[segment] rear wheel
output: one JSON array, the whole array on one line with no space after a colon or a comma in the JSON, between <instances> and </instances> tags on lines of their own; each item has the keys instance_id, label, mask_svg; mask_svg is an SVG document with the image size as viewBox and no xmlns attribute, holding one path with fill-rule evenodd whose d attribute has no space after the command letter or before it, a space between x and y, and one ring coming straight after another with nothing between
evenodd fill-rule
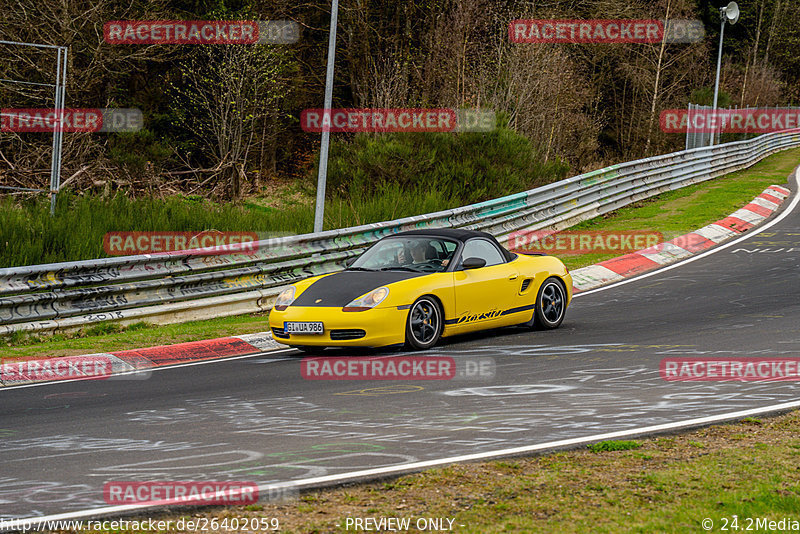
<instances>
[{"instance_id":1,"label":"rear wheel","mask_svg":"<svg viewBox=\"0 0 800 534\"><path fill-rule=\"evenodd\" d=\"M426 296L418 298L411 307L408 316L406 328L406 343L407 347L417 350L423 350L434 346L439 339L442 333L444 321L441 307L435 299Z\"/></svg>"},{"instance_id":2,"label":"rear wheel","mask_svg":"<svg viewBox=\"0 0 800 534\"><path fill-rule=\"evenodd\" d=\"M538 292L535 311L535 315L536 325L541 328L548 329L553 329L558 327L564 319L567 302L567 298L566 291L561 281L554 277L550 277L544 281Z\"/></svg>"}]
</instances>

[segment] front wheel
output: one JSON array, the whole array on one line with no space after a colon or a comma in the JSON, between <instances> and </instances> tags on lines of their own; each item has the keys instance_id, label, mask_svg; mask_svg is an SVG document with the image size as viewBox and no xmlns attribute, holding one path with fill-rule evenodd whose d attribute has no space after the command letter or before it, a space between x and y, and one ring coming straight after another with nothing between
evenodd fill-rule
<instances>
[{"instance_id":1,"label":"front wheel","mask_svg":"<svg viewBox=\"0 0 800 534\"><path fill-rule=\"evenodd\" d=\"M535 315L536 325L545 329L553 329L558 327L564 319L567 303L567 299L566 292L562 283L556 278L552 277L545 280L538 292L535 311Z\"/></svg>"},{"instance_id":2,"label":"front wheel","mask_svg":"<svg viewBox=\"0 0 800 534\"><path fill-rule=\"evenodd\" d=\"M424 350L434 346L439 339L442 332L444 323L443 314L441 307L436 300L430 297L419 297L411 307L408 316L406 328L406 346L415 350Z\"/></svg>"}]
</instances>

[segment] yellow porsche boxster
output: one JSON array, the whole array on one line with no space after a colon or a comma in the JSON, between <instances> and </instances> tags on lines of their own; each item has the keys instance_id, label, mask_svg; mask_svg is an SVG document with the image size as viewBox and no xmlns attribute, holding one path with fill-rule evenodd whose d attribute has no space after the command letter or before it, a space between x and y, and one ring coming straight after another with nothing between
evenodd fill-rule
<instances>
[{"instance_id":1,"label":"yellow porsche boxster","mask_svg":"<svg viewBox=\"0 0 800 534\"><path fill-rule=\"evenodd\" d=\"M515 254L502 247L492 235L483 232L455 229L426 229L397 233L380 240L348 264L344 271L309 278L289 286L279 295L269 316L269 324L275 340L284 344L311 351L324 347L343 346L377 347L399 345L418 350L430 348L442 337L511 325L521 325L551 329L561 325L572 296L572 278L562 261L550 256Z\"/></svg>"}]
</instances>

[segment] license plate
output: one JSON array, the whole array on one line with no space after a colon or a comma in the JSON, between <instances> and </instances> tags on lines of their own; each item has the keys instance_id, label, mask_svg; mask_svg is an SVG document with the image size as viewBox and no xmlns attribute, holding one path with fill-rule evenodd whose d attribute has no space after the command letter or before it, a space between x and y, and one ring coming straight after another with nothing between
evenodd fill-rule
<instances>
[{"instance_id":1,"label":"license plate","mask_svg":"<svg viewBox=\"0 0 800 534\"><path fill-rule=\"evenodd\" d=\"M288 334L322 334L324 330L322 322L284 322L284 331Z\"/></svg>"}]
</instances>

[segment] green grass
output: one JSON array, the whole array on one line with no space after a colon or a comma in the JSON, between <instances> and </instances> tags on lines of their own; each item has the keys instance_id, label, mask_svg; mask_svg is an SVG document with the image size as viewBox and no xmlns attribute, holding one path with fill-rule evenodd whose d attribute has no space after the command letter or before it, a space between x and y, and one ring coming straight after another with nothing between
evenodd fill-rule
<instances>
[{"instance_id":1,"label":"green grass","mask_svg":"<svg viewBox=\"0 0 800 534\"><path fill-rule=\"evenodd\" d=\"M667 240L702 227L726 216L738 209L758 195L769 185L785 183L787 178L800 163L800 149L791 149L773 155L746 169L709 181L666 193L576 225L569 230L608 231L624 231L643 230L661 232ZM618 254L584 254L559 257L571 270L613 258Z\"/></svg>"},{"instance_id":2,"label":"green grass","mask_svg":"<svg viewBox=\"0 0 800 534\"><path fill-rule=\"evenodd\" d=\"M202 199L173 196L162 199L141 198L131 199L120 193L109 199L85 195L77 195L65 190L59 195L55 217L49 215L49 202L43 198L14 202L9 197L0 201L0 242L6 246L0 247L0 266L7 267L107 257L103 247L103 237L108 232L141 231L196 231L207 230L257 232L278 232L312 220L307 207L288 207L265 216L263 210L247 209L241 206L216 204Z\"/></svg>"},{"instance_id":3,"label":"green grass","mask_svg":"<svg viewBox=\"0 0 800 534\"><path fill-rule=\"evenodd\" d=\"M256 232L265 237L307 233L313 231L314 207L308 195L299 202L286 202L278 209L249 200L239 205L218 204L205 200L181 197L129 199L121 193L107 201L97 197L76 195L66 191L60 194L55 217L49 215L49 201L43 198L15 201L7 197L0 200L0 258L0 267L8 267L108 257L103 247L103 237L109 232L144 231L198 231L206 230ZM326 202L325 228L341 228L437 211L462 205L461 199L448 197L438 190L411 194L394 185L383 188L380 195L373 197L362 195L346 199L334 198Z\"/></svg>"},{"instance_id":4,"label":"green grass","mask_svg":"<svg viewBox=\"0 0 800 534\"><path fill-rule=\"evenodd\" d=\"M634 441L602 441L600 442L591 444L586 447L591 451L595 453L604 452L629 450L641 448L641 443Z\"/></svg>"}]
</instances>

